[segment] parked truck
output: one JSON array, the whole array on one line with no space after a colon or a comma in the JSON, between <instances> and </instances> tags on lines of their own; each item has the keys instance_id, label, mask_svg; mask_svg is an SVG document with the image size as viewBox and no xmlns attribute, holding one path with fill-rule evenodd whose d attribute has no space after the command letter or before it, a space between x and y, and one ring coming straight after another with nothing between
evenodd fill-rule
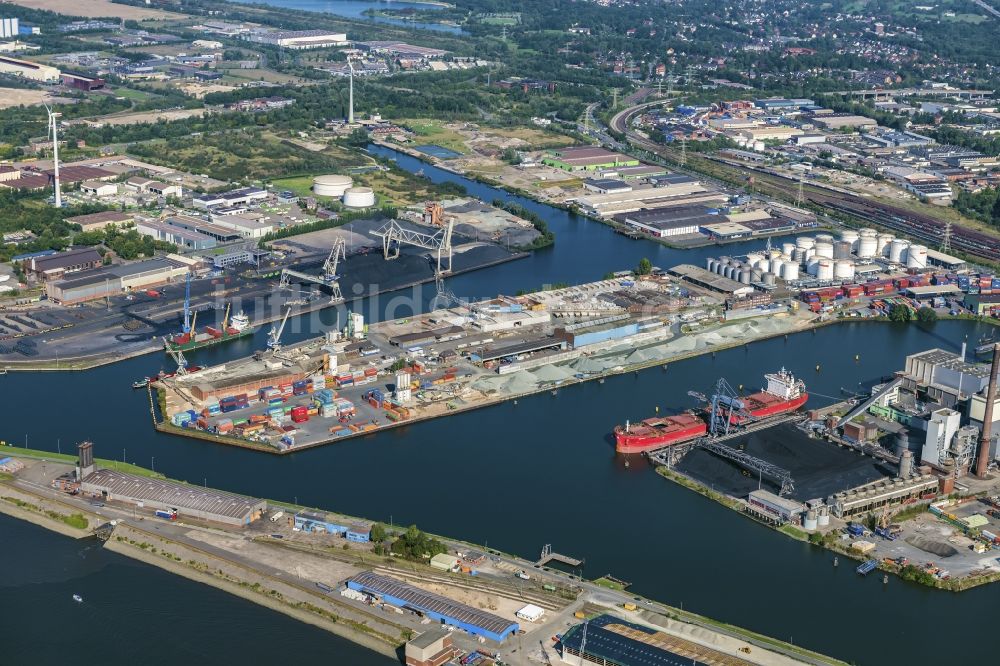
<instances>
[{"instance_id":1,"label":"parked truck","mask_svg":"<svg viewBox=\"0 0 1000 666\"><path fill-rule=\"evenodd\" d=\"M270 517L270 521L272 522L276 522L281 519L284 515L284 511L280 510L271 515Z\"/></svg>"},{"instance_id":2,"label":"parked truck","mask_svg":"<svg viewBox=\"0 0 1000 666\"><path fill-rule=\"evenodd\" d=\"M167 520L176 520L177 516L176 511L156 510L155 512L155 516Z\"/></svg>"}]
</instances>

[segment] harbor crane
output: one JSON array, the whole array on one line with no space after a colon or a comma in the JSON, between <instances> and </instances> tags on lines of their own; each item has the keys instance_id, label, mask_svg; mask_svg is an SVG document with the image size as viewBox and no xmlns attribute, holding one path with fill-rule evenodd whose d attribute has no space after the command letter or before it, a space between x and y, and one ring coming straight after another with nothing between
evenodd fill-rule
<instances>
[{"instance_id":1,"label":"harbor crane","mask_svg":"<svg viewBox=\"0 0 1000 666\"><path fill-rule=\"evenodd\" d=\"M188 362L182 351L178 348L171 348L168 344L165 347L169 355L170 355L177 365L176 375L185 375L187 371Z\"/></svg>"},{"instance_id":2,"label":"harbor crane","mask_svg":"<svg viewBox=\"0 0 1000 666\"><path fill-rule=\"evenodd\" d=\"M452 235L454 223L454 219L449 219L444 226L430 233L409 229L400 225L394 218L377 230L372 230L370 234L382 238L383 255L386 260L398 258L400 254L400 245L405 244L429 250L435 253L436 261L436 275L451 273L452 269Z\"/></svg>"},{"instance_id":3,"label":"harbor crane","mask_svg":"<svg viewBox=\"0 0 1000 666\"><path fill-rule=\"evenodd\" d=\"M183 310L183 320L182 333L187 334L191 332L193 325L191 321L190 295L191 291L191 273L188 272L185 284L185 294Z\"/></svg>"},{"instance_id":4,"label":"harbor crane","mask_svg":"<svg viewBox=\"0 0 1000 666\"><path fill-rule=\"evenodd\" d=\"M290 305L286 310L279 326L276 329L273 324L268 336L267 347L272 350L279 351L282 345L281 341L281 337L291 311Z\"/></svg>"},{"instance_id":5,"label":"harbor crane","mask_svg":"<svg viewBox=\"0 0 1000 666\"><path fill-rule=\"evenodd\" d=\"M310 274L288 268L282 269L279 286L283 288L289 287L292 281L297 281L317 284L328 287L331 291L331 302L340 302L344 300L339 283L339 276L337 272L340 260L346 261L346 241L339 237L335 242L327 258L322 265L321 273L317 275Z\"/></svg>"}]
</instances>

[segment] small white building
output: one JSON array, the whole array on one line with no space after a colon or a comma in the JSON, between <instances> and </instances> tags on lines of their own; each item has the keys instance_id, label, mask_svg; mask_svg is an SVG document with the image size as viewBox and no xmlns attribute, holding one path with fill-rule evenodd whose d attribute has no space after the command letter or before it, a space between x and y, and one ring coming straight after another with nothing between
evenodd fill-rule
<instances>
[{"instance_id":1,"label":"small white building","mask_svg":"<svg viewBox=\"0 0 1000 666\"><path fill-rule=\"evenodd\" d=\"M533 604L529 604L515 612L515 615L520 619L530 622L536 622L541 619L545 612L542 608Z\"/></svg>"},{"instance_id":2,"label":"small white building","mask_svg":"<svg viewBox=\"0 0 1000 666\"><path fill-rule=\"evenodd\" d=\"M116 184L94 180L89 180L81 183L80 188L81 192L95 196L99 198L117 195L118 189Z\"/></svg>"},{"instance_id":3,"label":"small white building","mask_svg":"<svg viewBox=\"0 0 1000 666\"><path fill-rule=\"evenodd\" d=\"M435 569L443 571L455 571L459 565L459 558L453 555L442 553L443 554L438 554L431 558L430 562L430 566Z\"/></svg>"},{"instance_id":4,"label":"small white building","mask_svg":"<svg viewBox=\"0 0 1000 666\"><path fill-rule=\"evenodd\" d=\"M947 457L947 451L951 445L954 437L960 427L961 416L959 412L946 408L933 411L927 425L927 432L925 442L921 452L921 460L934 465L940 465Z\"/></svg>"}]
</instances>

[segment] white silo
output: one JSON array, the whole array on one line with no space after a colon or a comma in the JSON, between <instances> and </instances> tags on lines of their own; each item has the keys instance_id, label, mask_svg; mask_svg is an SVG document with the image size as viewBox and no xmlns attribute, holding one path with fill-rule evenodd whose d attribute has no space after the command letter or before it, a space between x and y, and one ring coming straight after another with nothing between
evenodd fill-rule
<instances>
[{"instance_id":1,"label":"white silo","mask_svg":"<svg viewBox=\"0 0 1000 666\"><path fill-rule=\"evenodd\" d=\"M714 265L716 264L716 260L712 258L707 258L706 261L706 270L713 272Z\"/></svg>"},{"instance_id":2,"label":"white silo","mask_svg":"<svg viewBox=\"0 0 1000 666\"><path fill-rule=\"evenodd\" d=\"M833 259L833 244L830 242L821 241L817 240L815 247L815 255L822 258Z\"/></svg>"},{"instance_id":3,"label":"white silo","mask_svg":"<svg viewBox=\"0 0 1000 666\"><path fill-rule=\"evenodd\" d=\"M888 259L892 262L897 263L903 263L905 260L906 251L909 245L909 241L902 239L895 239L890 244Z\"/></svg>"},{"instance_id":4,"label":"white silo","mask_svg":"<svg viewBox=\"0 0 1000 666\"><path fill-rule=\"evenodd\" d=\"M896 238L891 234L884 233L882 234L878 234L877 239L877 245L876 256L888 257L890 244Z\"/></svg>"},{"instance_id":5,"label":"white silo","mask_svg":"<svg viewBox=\"0 0 1000 666\"><path fill-rule=\"evenodd\" d=\"M796 247L805 250L809 249L814 247L816 242L814 238L806 236L796 237Z\"/></svg>"},{"instance_id":6,"label":"white silo","mask_svg":"<svg viewBox=\"0 0 1000 666\"><path fill-rule=\"evenodd\" d=\"M834 241L834 237L830 234L825 233L821 234L817 234L816 239L817 244L820 243L827 243L832 244Z\"/></svg>"},{"instance_id":7,"label":"white silo","mask_svg":"<svg viewBox=\"0 0 1000 666\"><path fill-rule=\"evenodd\" d=\"M920 245L912 245L907 249L906 260L906 267L913 269L926 268L927 264L927 250L926 246Z\"/></svg>"},{"instance_id":8,"label":"white silo","mask_svg":"<svg viewBox=\"0 0 1000 666\"><path fill-rule=\"evenodd\" d=\"M855 269L853 261L847 260L842 260L834 262L834 278L842 280L852 280L855 276Z\"/></svg>"},{"instance_id":9,"label":"white silo","mask_svg":"<svg viewBox=\"0 0 1000 666\"><path fill-rule=\"evenodd\" d=\"M861 258L871 258L876 256L878 249L878 242L876 236L865 235L860 237L858 244L857 256Z\"/></svg>"},{"instance_id":10,"label":"white silo","mask_svg":"<svg viewBox=\"0 0 1000 666\"><path fill-rule=\"evenodd\" d=\"M781 275L784 262L780 259L772 259L770 267L770 272L774 273L777 277Z\"/></svg>"},{"instance_id":11,"label":"white silo","mask_svg":"<svg viewBox=\"0 0 1000 666\"><path fill-rule=\"evenodd\" d=\"M829 281L834 279L834 269L832 260L823 258L825 259L818 259L816 276L818 280L825 281Z\"/></svg>"},{"instance_id":12,"label":"white silo","mask_svg":"<svg viewBox=\"0 0 1000 666\"><path fill-rule=\"evenodd\" d=\"M799 279L799 265L796 263L784 263L782 266L782 272L780 276L783 279L787 281L794 281Z\"/></svg>"},{"instance_id":13,"label":"white silo","mask_svg":"<svg viewBox=\"0 0 1000 666\"><path fill-rule=\"evenodd\" d=\"M763 254L759 252L752 252L747 255L747 261L752 267L756 267L759 262L763 259Z\"/></svg>"},{"instance_id":14,"label":"white silo","mask_svg":"<svg viewBox=\"0 0 1000 666\"><path fill-rule=\"evenodd\" d=\"M782 255L786 255L791 256L796 246L793 242L783 242L782 245Z\"/></svg>"},{"instance_id":15,"label":"white silo","mask_svg":"<svg viewBox=\"0 0 1000 666\"><path fill-rule=\"evenodd\" d=\"M344 192L343 199L344 206L355 208L364 208L374 206L376 201L374 191L368 187L351 187Z\"/></svg>"},{"instance_id":16,"label":"white silo","mask_svg":"<svg viewBox=\"0 0 1000 666\"><path fill-rule=\"evenodd\" d=\"M750 267L746 267L741 270L738 281L744 284L750 284L752 275L752 270Z\"/></svg>"},{"instance_id":17,"label":"white silo","mask_svg":"<svg viewBox=\"0 0 1000 666\"><path fill-rule=\"evenodd\" d=\"M852 252L857 250L859 237L858 232L852 229L845 229L840 232L841 240L851 244Z\"/></svg>"},{"instance_id":18,"label":"white silo","mask_svg":"<svg viewBox=\"0 0 1000 666\"><path fill-rule=\"evenodd\" d=\"M764 258L759 261L755 267L763 273L770 270L771 262L769 259Z\"/></svg>"},{"instance_id":19,"label":"white silo","mask_svg":"<svg viewBox=\"0 0 1000 666\"><path fill-rule=\"evenodd\" d=\"M818 508L818 527L824 527L829 526L830 523L829 508L825 505Z\"/></svg>"}]
</instances>

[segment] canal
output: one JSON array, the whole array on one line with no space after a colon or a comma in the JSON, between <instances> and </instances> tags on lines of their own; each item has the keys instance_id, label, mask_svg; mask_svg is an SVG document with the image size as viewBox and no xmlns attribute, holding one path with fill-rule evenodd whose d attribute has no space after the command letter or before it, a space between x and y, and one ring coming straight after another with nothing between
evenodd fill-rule
<instances>
[{"instance_id":1,"label":"canal","mask_svg":"<svg viewBox=\"0 0 1000 666\"><path fill-rule=\"evenodd\" d=\"M841 324L650 369L541 395L280 458L155 433L151 429L145 394L128 388L133 379L158 369L163 359L148 356L83 373L6 375L0 378L5 416L0 437L35 448L68 451L81 439L93 439L97 455L148 465L172 477L247 494L323 507L483 543L519 555L535 557L544 543L586 561L584 575L594 577L609 573L632 583L635 592L862 664L908 664L983 657L989 648L979 641L926 641L926 626L932 622L937 636L979 634L992 613L992 588L957 594L937 592L892 579L884 587L876 577L861 580L849 566L833 567L828 553L763 528L712 502L661 479L637 459L628 468L614 452L610 432L615 423L646 417L656 409L692 407L687 390L706 391L720 375L751 388L761 383L763 373L785 366L807 382L814 405L828 404L844 390L899 369L906 354L933 347L957 350L963 338L978 339L979 329L971 322L943 321L929 327L868 322ZM517 197L508 197L542 215L556 235L556 245L526 259L449 279L451 288L462 296L485 296L555 282L597 279L607 271L634 266L643 255L663 267L720 253L720 248L680 251L618 235L605 226ZM463 183L473 195L488 201L504 193L397 155L400 167ZM235 343L192 355L193 362L215 363L263 347L260 336L251 344ZM294 336L319 333L320 323L311 318ZM359 305L376 315L392 297ZM0 539L16 538L9 521L0 521ZM746 245L724 248L724 254L746 253ZM419 291L407 294L420 304L430 295ZM12 632L7 638L19 644L28 637ZM192 599L201 597L197 590L179 585ZM129 635L138 651L146 638ZM63 625L68 636L77 636L75 627ZM863 609L879 608L876 618Z\"/></svg>"}]
</instances>

